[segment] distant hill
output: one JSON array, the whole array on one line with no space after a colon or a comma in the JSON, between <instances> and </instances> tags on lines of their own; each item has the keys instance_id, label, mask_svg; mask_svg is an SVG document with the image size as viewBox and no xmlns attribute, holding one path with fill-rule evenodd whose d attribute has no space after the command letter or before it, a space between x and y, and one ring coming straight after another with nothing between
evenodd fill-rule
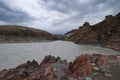
<instances>
[{"instance_id":1,"label":"distant hill","mask_svg":"<svg viewBox=\"0 0 120 80\"><path fill-rule=\"evenodd\" d=\"M115 16L110 15L106 16L104 20L94 25L91 25L87 22L84 23L83 26L80 26L79 29L70 31L65 34L66 36L66 40L69 40L74 42L77 43L82 44L80 43L85 44L96 44L105 45L103 46L108 45L115 46L117 46L115 47L120 49L120 13L119 13Z\"/></svg>"},{"instance_id":2,"label":"distant hill","mask_svg":"<svg viewBox=\"0 0 120 80\"><path fill-rule=\"evenodd\" d=\"M53 39L52 34L49 33L45 31L37 29L27 27L14 25L0 25L0 40L1 42L8 41L33 41L48 40L52 40Z\"/></svg>"}]
</instances>

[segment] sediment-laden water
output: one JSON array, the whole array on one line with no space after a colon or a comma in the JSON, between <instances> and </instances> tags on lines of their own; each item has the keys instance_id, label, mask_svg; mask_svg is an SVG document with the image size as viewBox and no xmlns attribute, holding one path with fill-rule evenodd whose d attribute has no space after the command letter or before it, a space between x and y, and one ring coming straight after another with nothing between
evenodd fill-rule
<instances>
[{"instance_id":1,"label":"sediment-laden water","mask_svg":"<svg viewBox=\"0 0 120 80\"><path fill-rule=\"evenodd\" d=\"M48 55L59 56L63 59L67 59L68 61L72 61L77 56L81 54L87 53L91 54L93 53L110 54L120 54L120 52L119 51L111 50L113 49L103 48L99 46L83 45L79 45L72 43L74 42L62 41L53 41L51 42L35 43L12 43L4 44L0 44L0 70L7 68L11 68L16 67L16 66L25 62L28 60L32 60L34 59L38 61L40 64L41 60L45 57L44 56Z\"/></svg>"}]
</instances>

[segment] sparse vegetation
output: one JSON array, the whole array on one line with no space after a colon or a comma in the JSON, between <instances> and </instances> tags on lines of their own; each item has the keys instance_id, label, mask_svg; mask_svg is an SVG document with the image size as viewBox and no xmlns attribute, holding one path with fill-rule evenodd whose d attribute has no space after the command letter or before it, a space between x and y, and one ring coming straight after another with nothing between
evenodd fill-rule
<instances>
[{"instance_id":1,"label":"sparse vegetation","mask_svg":"<svg viewBox=\"0 0 120 80\"><path fill-rule=\"evenodd\" d=\"M21 26L9 25L1 25L0 28L0 42L8 42L23 41L39 41L48 40L52 40L53 39L52 34L49 33L45 31L32 28L25 27Z\"/></svg>"}]
</instances>

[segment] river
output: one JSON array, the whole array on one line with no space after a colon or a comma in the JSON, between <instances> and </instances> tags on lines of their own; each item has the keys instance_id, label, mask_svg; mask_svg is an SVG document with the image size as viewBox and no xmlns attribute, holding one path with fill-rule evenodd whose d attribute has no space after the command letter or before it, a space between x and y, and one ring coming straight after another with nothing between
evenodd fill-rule
<instances>
[{"instance_id":1,"label":"river","mask_svg":"<svg viewBox=\"0 0 120 80\"><path fill-rule=\"evenodd\" d=\"M35 43L12 43L0 44L0 70L5 69L16 67L16 66L25 62L28 60L32 60L34 59L38 61L40 63L44 57L44 56L48 55L59 56L63 59L67 59L68 61L72 61L77 56L81 54L88 53L90 54L95 53L108 54L120 54L120 52L119 51L111 50L113 49L104 48L99 46L83 45L79 45L72 43L74 42L62 41L53 41L49 42Z\"/></svg>"}]
</instances>

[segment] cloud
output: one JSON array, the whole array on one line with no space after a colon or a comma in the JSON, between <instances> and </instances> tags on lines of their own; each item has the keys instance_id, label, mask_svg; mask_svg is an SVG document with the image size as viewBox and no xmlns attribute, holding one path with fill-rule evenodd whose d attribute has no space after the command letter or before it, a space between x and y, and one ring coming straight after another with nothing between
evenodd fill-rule
<instances>
[{"instance_id":1,"label":"cloud","mask_svg":"<svg viewBox=\"0 0 120 80\"><path fill-rule=\"evenodd\" d=\"M104 19L104 16L116 13L120 11L120 6L119 8L120 2L119 0L18 0L10 0L12 1L4 0L0 0L0 24L13 24L27 26L42 29L48 31L52 33L64 33L72 29L78 28L81 25L85 22L87 21L91 23L89 24L94 24Z\"/></svg>"},{"instance_id":2,"label":"cloud","mask_svg":"<svg viewBox=\"0 0 120 80\"><path fill-rule=\"evenodd\" d=\"M1 1L0 3L0 20L6 23L8 22L9 23L14 23L26 21L31 18L30 17L29 15L28 17L28 14L24 12L17 10L15 10L6 5L4 5Z\"/></svg>"}]
</instances>

